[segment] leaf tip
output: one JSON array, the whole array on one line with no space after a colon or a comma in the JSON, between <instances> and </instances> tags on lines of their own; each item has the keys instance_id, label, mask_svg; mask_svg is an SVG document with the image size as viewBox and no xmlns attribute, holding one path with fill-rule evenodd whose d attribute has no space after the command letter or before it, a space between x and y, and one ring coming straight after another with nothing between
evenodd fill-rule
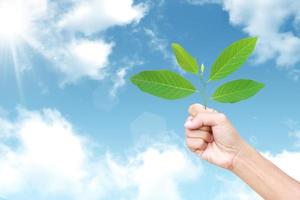
<instances>
[{"instance_id":1,"label":"leaf tip","mask_svg":"<svg viewBox=\"0 0 300 200\"><path fill-rule=\"evenodd\" d=\"M262 89L266 87L266 85L264 83L258 82L260 86L260 89Z\"/></svg>"},{"instance_id":2,"label":"leaf tip","mask_svg":"<svg viewBox=\"0 0 300 200\"><path fill-rule=\"evenodd\" d=\"M200 69L203 74L205 69L205 68L204 64L201 64L201 65Z\"/></svg>"},{"instance_id":3,"label":"leaf tip","mask_svg":"<svg viewBox=\"0 0 300 200\"><path fill-rule=\"evenodd\" d=\"M172 41L171 46L173 50L177 47L179 46L179 44L175 42L173 42Z\"/></svg>"}]
</instances>

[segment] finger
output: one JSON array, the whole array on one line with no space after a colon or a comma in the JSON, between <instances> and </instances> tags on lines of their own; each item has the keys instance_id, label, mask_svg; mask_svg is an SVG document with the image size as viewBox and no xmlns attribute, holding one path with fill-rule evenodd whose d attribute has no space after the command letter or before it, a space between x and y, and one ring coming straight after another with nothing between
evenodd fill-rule
<instances>
[{"instance_id":1,"label":"finger","mask_svg":"<svg viewBox=\"0 0 300 200\"><path fill-rule=\"evenodd\" d=\"M226 116L224 114L220 113L199 113L193 118L195 119L186 122L184 126L188 129L199 129L200 127L209 126L215 126L219 123L225 120L226 120Z\"/></svg>"},{"instance_id":2,"label":"finger","mask_svg":"<svg viewBox=\"0 0 300 200\"><path fill-rule=\"evenodd\" d=\"M203 105L199 104L194 104L189 107L189 112L191 115L191 116L195 117L198 113L203 112L217 112L216 110L209 108L205 108ZM207 126L204 126L200 128L200 130L207 131L211 131L211 127ZM189 120L192 121L193 118L190 118L189 116Z\"/></svg>"},{"instance_id":3,"label":"finger","mask_svg":"<svg viewBox=\"0 0 300 200\"><path fill-rule=\"evenodd\" d=\"M189 149L193 151L194 153L197 150L204 150L207 146L208 144L202 139L190 138L186 138L186 143Z\"/></svg>"},{"instance_id":4,"label":"finger","mask_svg":"<svg viewBox=\"0 0 300 200\"><path fill-rule=\"evenodd\" d=\"M200 127L199 130L206 131L210 132L211 131L211 127L207 126L203 126L205 127ZM191 122L194 118L195 117L189 116L186 121L185 123L191 123Z\"/></svg>"},{"instance_id":5,"label":"finger","mask_svg":"<svg viewBox=\"0 0 300 200\"><path fill-rule=\"evenodd\" d=\"M205 142L209 143L213 141L213 137L211 133L211 132L199 130L194 130L186 129L186 137L191 138L196 138L200 139L199 138L204 140Z\"/></svg>"},{"instance_id":6,"label":"finger","mask_svg":"<svg viewBox=\"0 0 300 200\"><path fill-rule=\"evenodd\" d=\"M202 126L204 127L200 127L198 130L209 132L211 132L211 130L212 132L211 127L207 126Z\"/></svg>"},{"instance_id":7,"label":"finger","mask_svg":"<svg viewBox=\"0 0 300 200\"><path fill-rule=\"evenodd\" d=\"M189 107L188 111L190 115L195 116L200 112L217 112L217 111L211 108L204 107L203 105L199 104L193 104Z\"/></svg>"},{"instance_id":8,"label":"finger","mask_svg":"<svg viewBox=\"0 0 300 200\"><path fill-rule=\"evenodd\" d=\"M185 122L185 123L189 121L191 121L195 118L194 117L190 115L191 116L188 116Z\"/></svg>"},{"instance_id":9,"label":"finger","mask_svg":"<svg viewBox=\"0 0 300 200\"><path fill-rule=\"evenodd\" d=\"M207 126L202 126L204 127L200 127L198 130L205 132L211 133L212 129L211 131L211 127ZM186 121L185 123L192 123L190 122L188 121L192 121L194 117L190 116L189 116ZM193 131L191 130L190 130L188 131Z\"/></svg>"}]
</instances>

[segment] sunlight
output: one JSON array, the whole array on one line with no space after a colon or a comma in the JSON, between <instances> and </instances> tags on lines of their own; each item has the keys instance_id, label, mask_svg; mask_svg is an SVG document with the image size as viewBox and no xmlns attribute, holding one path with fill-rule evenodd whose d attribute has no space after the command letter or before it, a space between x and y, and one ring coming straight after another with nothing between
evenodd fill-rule
<instances>
[{"instance_id":1,"label":"sunlight","mask_svg":"<svg viewBox=\"0 0 300 200\"><path fill-rule=\"evenodd\" d=\"M10 2L3 3L3 1L0 5L0 40L5 40L16 41L22 38L23 35L26 35L29 30L30 20L28 13L26 13L26 10L22 4L14 4Z\"/></svg>"},{"instance_id":2,"label":"sunlight","mask_svg":"<svg viewBox=\"0 0 300 200\"><path fill-rule=\"evenodd\" d=\"M4 70L5 65L6 67L5 61L10 60L13 62L8 62L9 69L14 70L15 77L17 84L19 92L20 97L23 101L23 96L21 76L23 65L24 67L24 61L19 59L27 56L21 55L20 52L25 52L22 50L27 44L29 39L32 38L31 32L32 26L32 21L29 7L26 5L25 1L21 0L0 0L0 60L1 70Z\"/></svg>"}]
</instances>

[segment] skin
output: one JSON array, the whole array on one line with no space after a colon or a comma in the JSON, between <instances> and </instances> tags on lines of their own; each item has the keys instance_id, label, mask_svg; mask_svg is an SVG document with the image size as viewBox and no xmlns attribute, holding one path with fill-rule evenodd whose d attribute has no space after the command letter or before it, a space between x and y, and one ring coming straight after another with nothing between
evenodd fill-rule
<instances>
[{"instance_id":1,"label":"skin","mask_svg":"<svg viewBox=\"0 0 300 200\"><path fill-rule=\"evenodd\" d=\"M229 170L238 176L262 197L267 200L300 200L300 183L286 174L263 156L241 138L238 132L224 114L209 108L205 109L201 104L192 104L189 109L189 116L185 124L186 139L187 147L193 152L205 160L213 164L223 168Z\"/></svg>"}]
</instances>

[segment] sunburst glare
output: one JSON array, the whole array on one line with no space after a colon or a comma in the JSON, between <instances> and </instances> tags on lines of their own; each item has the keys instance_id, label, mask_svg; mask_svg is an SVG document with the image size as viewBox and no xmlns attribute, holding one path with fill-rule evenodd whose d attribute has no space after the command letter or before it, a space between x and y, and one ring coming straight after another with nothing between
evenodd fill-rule
<instances>
[{"instance_id":1,"label":"sunburst glare","mask_svg":"<svg viewBox=\"0 0 300 200\"><path fill-rule=\"evenodd\" d=\"M27 14L25 13L26 9L22 9L21 5L15 5L11 3L7 2L4 2L0 4L0 25L1 29L0 30L0 38L3 39L7 39L12 40L19 39L22 35L23 34L27 32L29 28L29 18Z\"/></svg>"},{"instance_id":2,"label":"sunburst glare","mask_svg":"<svg viewBox=\"0 0 300 200\"><path fill-rule=\"evenodd\" d=\"M1 47L0 56L0 62L1 66L5 66L8 63L4 63L8 60L10 60L9 65L13 65L13 70L14 70L19 92L22 99L22 90L21 75L22 69L24 65L24 61L20 59L26 57L26 55L20 55L20 52L25 52L22 50L26 45L30 45L27 41L33 40L32 33L32 15L30 9L24 0L1 0L0 3L0 49Z\"/></svg>"}]
</instances>

